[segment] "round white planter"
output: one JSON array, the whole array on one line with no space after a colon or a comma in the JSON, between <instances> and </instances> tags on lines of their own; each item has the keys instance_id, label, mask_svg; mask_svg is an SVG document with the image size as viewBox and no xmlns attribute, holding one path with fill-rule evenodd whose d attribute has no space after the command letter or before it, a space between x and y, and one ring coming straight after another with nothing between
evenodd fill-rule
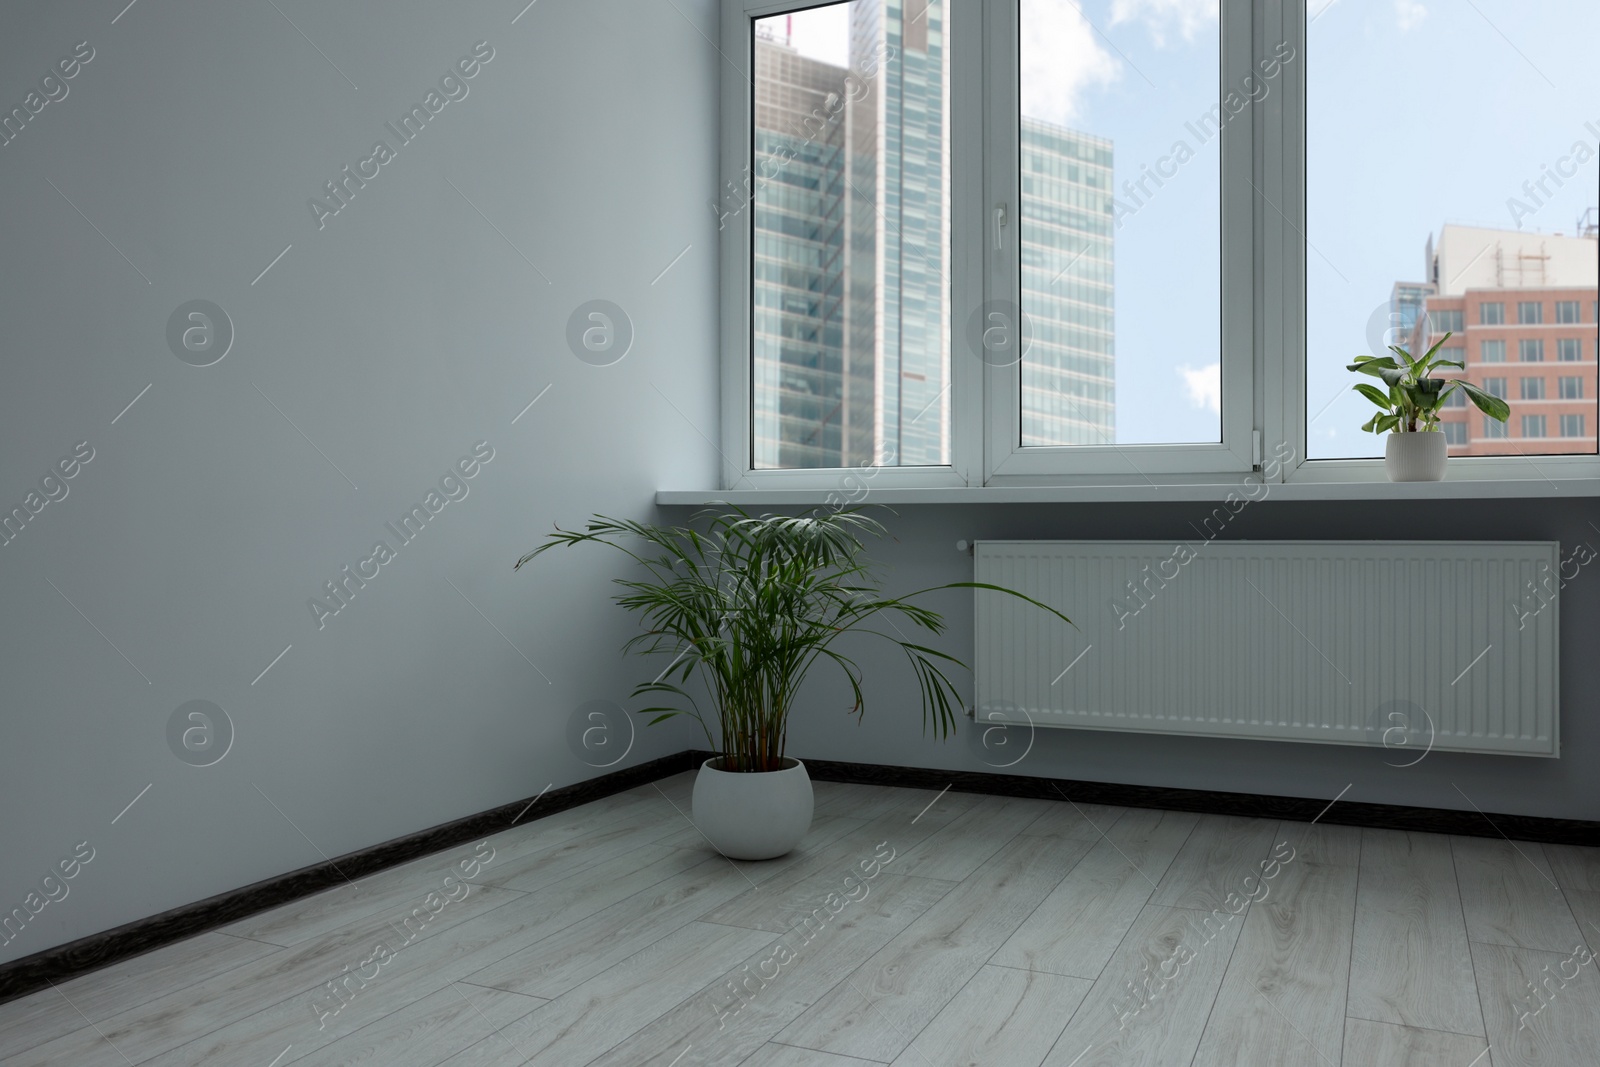
<instances>
[{"instance_id":1,"label":"round white planter","mask_svg":"<svg viewBox=\"0 0 1600 1067\"><path fill-rule=\"evenodd\" d=\"M774 858L792 851L809 830L815 802L807 770L799 760L785 757L786 768L768 772L729 772L713 767L721 758L707 759L698 772L692 795L692 821L718 851L732 859L755 860Z\"/></svg>"},{"instance_id":2,"label":"round white planter","mask_svg":"<svg viewBox=\"0 0 1600 1067\"><path fill-rule=\"evenodd\" d=\"M1421 431L1388 434L1385 455L1386 470L1391 481L1399 482L1443 480L1446 471L1447 447L1445 436L1441 431Z\"/></svg>"}]
</instances>

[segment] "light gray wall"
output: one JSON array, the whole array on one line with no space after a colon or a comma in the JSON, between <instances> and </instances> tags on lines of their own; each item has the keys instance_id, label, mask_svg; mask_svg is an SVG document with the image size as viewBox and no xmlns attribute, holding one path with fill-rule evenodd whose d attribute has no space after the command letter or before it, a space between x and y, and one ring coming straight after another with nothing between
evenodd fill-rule
<instances>
[{"instance_id":1,"label":"light gray wall","mask_svg":"<svg viewBox=\"0 0 1600 1067\"><path fill-rule=\"evenodd\" d=\"M1594 636L1600 628L1600 570L1590 564L1561 593L1561 759L1502 757L1432 752L1414 766L1394 767L1415 758L1388 750L1294 743L1250 742L1081 730L1039 729L1031 753L1007 773L1180 788L1333 799L1349 784L1348 801L1398 804L1578 819L1600 819L1600 791L1594 786L1600 743L1595 714L1600 695ZM885 520L895 540L882 544L877 555L890 565L890 587L898 592L972 578L972 560L954 549L959 539L1188 539L1214 505L1174 503L1029 507L907 507ZM1560 540L1565 556L1581 541L1600 551L1600 508L1591 500L1450 501L1415 505L1286 502L1269 499L1245 507L1227 526L1227 536L1243 539L1407 539ZM1014 757L981 747L982 727L962 719L960 735L944 742L922 736L913 678L901 660L863 646L861 661L869 680L869 712L859 725L843 716L849 694L835 682L813 685L789 729L791 752L799 757L988 772ZM950 629L935 645L969 661L973 646L971 594L964 591L937 594L927 602L946 611ZM1069 615L1109 610L1104 604L1057 605ZM970 675L959 680L970 698Z\"/></svg>"},{"instance_id":2,"label":"light gray wall","mask_svg":"<svg viewBox=\"0 0 1600 1067\"><path fill-rule=\"evenodd\" d=\"M658 484L708 484L715 474L715 294L716 74L713 0L540 0L513 24L523 0L249 4L146 0L134 4L11 4L0 11L0 109L14 108L79 41L95 55L0 154L0 505L9 512L80 441L95 455L0 553L0 913L10 911L82 840L96 856L0 955L2 961L351 850L599 774L568 747L568 718L585 700L624 700L632 678L617 649L632 627L604 598L616 561L577 551L513 575L511 562L553 525L601 511L646 518ZM320 631L306 601L369 549L478 440L496 452L468 489ZM373 147L480 40L495 57L320 231L306 202ZM596 297L622 305L638 333L627 358L607 368L581 363L565 342L569 313ZM217 302L236 325L232 351L208 368L181 363L165 339L169 315L194 298ZM167 720L183 702L218 703L237 728L232 750L214 767L190 767L168 750ZM698 743L676 726L640 734L628 764Z\"/></svg>"}]
</instances>

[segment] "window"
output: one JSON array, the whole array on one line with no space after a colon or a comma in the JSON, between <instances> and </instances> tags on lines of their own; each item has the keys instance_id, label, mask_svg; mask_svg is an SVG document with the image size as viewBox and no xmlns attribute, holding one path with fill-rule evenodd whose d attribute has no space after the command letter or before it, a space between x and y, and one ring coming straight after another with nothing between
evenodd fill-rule
<instances>
[{"instance_id":1,"label":"window","mask_svg":"<svg viewBox=\"0 0 1600 1067\"><path fill-rule=\"evenodd\" d=\"M1585 437L1585 417L1581 414L1567 414L1559 416L1560 437Z\"/></svg>"},{"instance_id":2,"label":"window","mask_svg":"<svg viewBox=\"0 0 1600 1067\"><path fill-rule=\"evenodd\" d=\"M1507 438L1507 425L1486 415L1482 419L1483 431L1481 435L1484 438Z\"/></svg>"},{"instance_id":3,"label":"window","mask_svg":"<svg viewBox=\"0 0 1600 1067\"><path fill-rule=\"evenodd\" d=\"M1520 381L1520 399L1525 400L1545 400L1545 383L1543 378L1523 377Z\"/></svg>"},{"instance_id":4,"label":"window","mask_svg":"<svg viewBox=\"0 0 1600 1067\"><path fill-rule=\"evenodd\" d=\"M1502 399L1507 399L1507 379L1503 377L1489 377L1484 379L1482 387L1489 394Z\"/></svg>"},{"instance_id":5,"label":"window","mask_svg":"<svg viewBox=\"0 0 1600 1067\"><path fill-rule=\"evenodd\" d=\"M714 207L720 229L723 488L830 490L853 468L873 468L877 488L1215 484L1253 471L1310 482L1379 480L1384 439L1358 429L1371 415L1346 364L1394 345L1418 354L1451 333L1442 355L1528 410L1588 415L1596 389L1550 404L1509 390L1509 361L1540 384L1543 358L1565 362L1549 371L1592 380L1593 354L1571 320L1594 298L1593 240L1566 235L1594 189L1573 181L1529 201L1517 183L1541 169L1531 146L1567 144L1587 120L1579 104L1600 97L1600 73L1585 45L1600 37L1600 3L1558 0L1531 6L1512 38L1539 42L1538 66L1576 72L1555 96L1471 5L1431 5L1420 37L1390 5L1271 0L719 0L723 120ZM1452 478L1600 477L1592 437L1526 448L1486 443L1470 401L1455 395L1448 405L1469 439ZM1372 129L1425 125L1432 143L1496 145L1493 167L1395 173L1371 164ZM1371 69L1404 70L1444 105L1405 109ZM1508 457L1559 453L1537 471Z\"/></svg>"},{"instance_id":6,"label":"window","mask_svg":"<svg viewBox=\"0 0 1600 1067\"><path fill-rule=\"evenodd\" d=\"M1430 310L1428 316L1432 333L1437 336L1447 333L1460 334L1464 328L1463 320L1464 316L1463 310L1459 308Z\"/></svg>"},{"instance_id":7,"label":"window","mask_svg":"<svg viewBox=\"0 0 1600 1067\"><path fill-rule=\"evenodd\" d=\"M1584 381L1582 377L1570 376L1564 376L1559 379L1558 392L1559 398L1565 400L1575 400L1582 399L1584 392L1583 387Z\"/></svg>"},{"instance_id":8,"label":"window","mask_svg":"<svg viewBox=\"0 0 1600 1067\"><path fill-rule=\"evenodd\" d=\"M1445 408L1463 408L1467 406L1467 397L1465 392L1460 387L1452 390L1446 397L1442 406Z\"/></svg>"},{"instance_id":9,"label":"window","mask_svg":"<svg viewBox=\"0 0 1600 1067\"><path fill-rule=\"evenodd\" d=\"M1522 432L1521 436L1525 438L1542 438L1546 436L1546 415L1523 415L1521 421Z\"/></svg>"},{"instance_id":10,"label":"window","mask_svg":"<svg viewBox=\"0 0 1600 1067\"><path fill-rule=\"evenodd\" d=\"M833 468L863 466L940 466L950 463L950 199L948 73L942 4L924 2L915 28L906 17L911 6L856 0L753 21L755 103L751 135L751 327L750 331L751 465L754 469Z\"/></svg>"},{"instance_id":11,"label":"window","mask_svg":"<svg viewBox=\"0 0 1600 1067\"><path fill-rule=\"evenodd\" d=\"M1465 446L1468 442L1466 423L1457 421L1443 422L1439 425L1445 436L1446 444L1450 446Z\"/></svg>"}]
</instances>

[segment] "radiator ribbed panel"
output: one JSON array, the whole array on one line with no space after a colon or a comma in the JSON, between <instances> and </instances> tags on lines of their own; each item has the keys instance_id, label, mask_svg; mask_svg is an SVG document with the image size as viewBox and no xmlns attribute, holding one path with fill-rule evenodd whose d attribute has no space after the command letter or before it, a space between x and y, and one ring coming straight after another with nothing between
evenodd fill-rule
<instances>
[{"instance_id":1,"label":"radiator ribbed panel","mask_svg":"<svg viewBox=\"0 0 1600 1067\"><path fill-rule=\"evenodd\" d=\"M978 542L975 580L1014 588L1064 611L1080 628L1073 629L1008 596L977 590L975 671L979 715L986 721L1026 721L1051 726L1381 746L1400 754L1391 763L1435 750L1558 756L1557 542Z\"/></svg>"}]
</instances>

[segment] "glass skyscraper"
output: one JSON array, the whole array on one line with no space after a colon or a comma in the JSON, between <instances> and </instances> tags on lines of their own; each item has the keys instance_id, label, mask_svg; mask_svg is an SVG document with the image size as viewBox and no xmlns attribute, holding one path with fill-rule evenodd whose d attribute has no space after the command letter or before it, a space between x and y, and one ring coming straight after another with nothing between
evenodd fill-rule
<instances>
[{"instance_id":1,"label":"glass skyscraper","mask_svg":"<svg viewBox=\"0 0 1600 1067\"><path fill-rule=\"evenodd\" d=\"M754 159L752 167L752 458L757 468L948 464L951 358L948 67L944 38L944 0L856 0L849 8L849 65L844 68L802 55L780 35L756 37ZM1114 424L1111 143L1036 120L1023 125L1023 301L1032 340L1023 365L1024 426L1028 444L1110 443ZM980 358L957 348L956 358Z\"/></svg>"}]
</instances>

